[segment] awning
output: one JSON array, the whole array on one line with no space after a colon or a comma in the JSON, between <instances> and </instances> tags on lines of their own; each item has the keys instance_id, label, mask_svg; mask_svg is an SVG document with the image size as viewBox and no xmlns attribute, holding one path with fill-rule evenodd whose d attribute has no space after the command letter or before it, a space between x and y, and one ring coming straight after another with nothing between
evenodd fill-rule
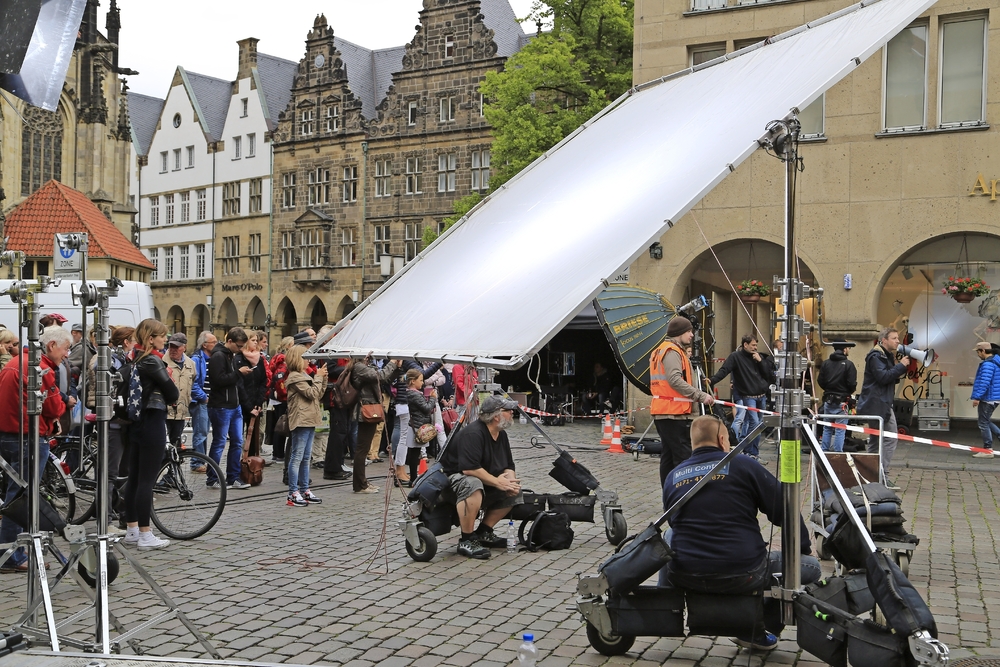
<instances>
[{"instance_id":1,"label":"awning","mask_svg":"<svg viewBox=\"0 0 1000 667\"><path fill-rule=\"evenodd\" d=\"M858 4L759 44L632 91L543 156L485 200L337 325L335 337L312 348L323 357L368 355L470 362L503 369L522 365L606 286L605 280L623 270L755 150L767 124L811 103L855 68L933 4L933 0L878 0Z\"/></svg>"}]
</instances>

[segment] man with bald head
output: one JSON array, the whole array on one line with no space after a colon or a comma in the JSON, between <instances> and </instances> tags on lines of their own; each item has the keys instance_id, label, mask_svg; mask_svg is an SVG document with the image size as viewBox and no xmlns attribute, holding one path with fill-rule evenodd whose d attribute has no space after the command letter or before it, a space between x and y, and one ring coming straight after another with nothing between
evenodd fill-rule
<instances>
[{"instance_id":1,"label":"man with bald head","mask_svg":"<svg viewBox=\"0 0 1000 667\"><path fill-rule=\"evenodd\" d=\"M748 594L761 591L772 584L772 574L782 572L781 552L769 552L758 521L758 511L763 512L774 525L781 526L784 512L783 496L778 480L761 465L748 457L738 456L712 474L712 480L690 499L670 522L672 534L669 543L676 554L661 574L661 584L704 592L726 594ZM668 473L663 490L663 505L666 510L683 496L726 455L730 448L728 430L725 424L714 415L696 417L691 424L692 456ZM800 517L802 565L801 574L803 584L818 580L822 574L818 560L811 556L809 533ZM753 636L734 638L739 646L771 651L777 644L777 638L766 630L762 619L758 619Z\"/></svg>"}]
</instances>

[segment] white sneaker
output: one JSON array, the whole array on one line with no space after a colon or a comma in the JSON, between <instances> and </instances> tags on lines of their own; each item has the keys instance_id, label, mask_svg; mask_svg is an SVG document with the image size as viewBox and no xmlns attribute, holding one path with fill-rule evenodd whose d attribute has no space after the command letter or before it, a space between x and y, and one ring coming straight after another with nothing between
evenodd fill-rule
<instances>
[{"instance_id":1,"label":"white sneaker","mask_svg":"<svg viewBox=\"0 0 1000 667\"><path fill-rule=\"evenodd\" d=\"M148 550L159 549L167 547L170 543L169 541L157 537L150 531L145 532L140 532L137 544L139 550Z\"/></svg>"},{"instance_id":2,"label":"white sneaker","mask_svg":"<svg viewBox=\"0 0 1000 667\"><path fill-rule=\"evenodd\" d=\"M125 545L130 546L136 546L139 540L140 536L140 532L137 527L135 528L128 528L122 541Z\"/></svg>"},{"instance_id":3,"label":"white sneaker","mask_svg":"<svg viewBox=\"0 0 1000 667\"><path fill-rule=\"evenodd\" d=\"M350 467L346 465L342 465L342 470L345 472L349 473L353 473L353 467Z\"/></svg>"}]
</instances>

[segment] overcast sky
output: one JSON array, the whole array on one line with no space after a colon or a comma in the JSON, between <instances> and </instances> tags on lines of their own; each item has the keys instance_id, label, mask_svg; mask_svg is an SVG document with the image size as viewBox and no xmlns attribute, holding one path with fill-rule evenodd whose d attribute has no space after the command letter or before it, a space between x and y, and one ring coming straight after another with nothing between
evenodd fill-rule
<instances>
[{"instance_id":1,"label":"overcast sky","mask_svg":"<svg viewBox=\"0 0 1000 667\"><path fill-rule=\"evenodd\" d=\"M258 37L260 52L294 61L301 59L305 49L304 41L316 15L323 12L337 36L371 49L402 45L412 40L423 4L422 0L195 0L117 0L121 11L120 65L141 73L127 78L132 91L161 98L166 96L174 70L179 64L187 70L231 81L237 73L238 48L235 41L248 37ZM518 18L527 16L532 0L509 0ZM109 0L101 0L99 26L103 33ZM534 26L525 25L525 31L534 30Z\"/></svg>"}]
</instances>

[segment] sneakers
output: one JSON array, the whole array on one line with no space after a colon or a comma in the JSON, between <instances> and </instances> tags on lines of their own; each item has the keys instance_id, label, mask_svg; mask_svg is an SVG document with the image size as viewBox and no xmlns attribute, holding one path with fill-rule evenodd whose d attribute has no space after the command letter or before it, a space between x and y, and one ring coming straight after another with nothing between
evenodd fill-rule
<instances>
[{"instance_id":1,"label":"sneakers","mask_svg":"<svg viewBox=\"0 0 1000 667\"><path fill-rule=\"evenodd\" d=\"M344 472L339 472L331 474L323 473L323 480L336 480L340 481L352 479L352 475L348 473Z\"/></svg>"},{"instance_id":2,"label":"sneakers","mask_svg":"<svg viewBox=\"0 0 1000 667\"><path fill-rule=\"evenodd\" d=\"M127 528L126 531L125 536L122 540L123 544L127 546L136 546L139 540L140 533L137 527L135 528Z\"/></svg>"},{"instance_id":3,"label":"sneakers","mask_svg":"<svg viewBox=\"0 0 1000 667\"><path fill-rule=\"evenodd\" d=\"M507 543L506 539L498 536L496 534L492 528L481 525L476 532L478 542L483 546L489 548L506 548Z\"/></svg>"},{"instance_id":4,"label":"sneakers","mask_svg":"<svg viewBox=\"0 0 1000 667\"><path fill-rule=\"evenodd\" d=\"M242 481L241 479L237 479L231 484L227 485L227 488L232 489L247 489L251 488L251 485Z\"/></svg>"},{"instance_id":5,"label":"sneakers","mask_svg":"<svg viewBox=\"0 0 1000 667\"><path fill-rule=\"evenodd\" d=\"M361 493L366 494L377 493L379 490L379 488L373 485L369 484L368 486L363 489L353 492L356 493Z\"/></svg>"},{"instance_id":6,"label":"sneakers","mask_svg":"<svg viewBox=\"0 0 1000 667\"><path fill-rule=\"evenodd\" d=\"M978 458L993 458L994 456L992 450L988 452L977 452L973 454L973 457Z\"/></svg>"},{"instance_id":7,"label":"sneakers","mask_svg":"<svg viewBox=\"0 0 1000 667\"><path fill-rule=\"evenodd\" d=\"M210 489L214 489L216 490L221 489L221 485L219 481L215 481L213 482L206 482L206 487Z\"/></svg>"},{"instance_id":8,"label":"sneakers","mask_svg":"<svg viewBox=\"0 0 1000 667\"><path fill-rule=\"evenodd\" d=\"M353 473L353 468L352 466L342 465L342 470L347 473Z\"/></svg>"},{"instance_id":9,"label":"sneakers","mask_svg":"<svg viewBox=\"0 0 1000 667\"><path fill-rule=\"evenodd\" d=\"M148 550L161 549L167 547L170 543L168 540L162 539L156 536L150 531L140 532L138 533L137 546L138 550L143 551Z\"/></svg>"},{"instance_id":10,"label":"sneakers","mask_svg":"<svg viewBox=\"0 0 1000 667\"><path fill-rule=\"evenodd\" d=\"M271 466L275 463L274 459L267 459L265 458L264 462L264 466L267 467Z\"/></svg>"},{"instance_id":11,"label":"sneakers","mask_svg":"<svg viewBox=\"0 0 1000 667\"><path fill-rule=\"evenodd\" d=\"M490 558L490 552L488 548L482 545L478 539L463 539L459 541L457 549L457 554L474 559L485 560Z\"/></svg>"},{"instance_id":12,"label":"sneakers","mask_svg":"<svg viewBox=\"0 0 1000 667\"><path fill-rule=\"evenodd\" d=\"M272 463L276 463L283 464L284 462L284 458L278 457L272 457L272 459L270 459Z\"/></svg>"},{"instance_id":13,"label":"sneakers","mask_svg":"<svg viewBox=\"0 0 1000 667\"><path fill-rule=\"evenodd\" d=\"M288 494L286 502L286 506L304 507L308 505L308 502L296 490L296 492Z\"/></svg>"},{"instance_id":14,"label":"sneakers","mask_svg":"<svg viewBox=\"0 0 1000 667\"><path fill-rule=\"evenodd\" d=\"M321 499L311 492L311 490L308 490L302 495L306 502L310 504L322 504L322 499Z\"/></svg>"},{"instance_id":15,"label":"sneakers","mask_svg":"<svg viewBox=\"0 0 1000 667\"><path fill-rule=\"evenodd\" d=\"M755 640L740 638L733 638L733 641L739 646L752 650L770 651L776 648L778 643L778 638L772 633L765 631L764 636Z\"/></svg>"}]
</instances>

